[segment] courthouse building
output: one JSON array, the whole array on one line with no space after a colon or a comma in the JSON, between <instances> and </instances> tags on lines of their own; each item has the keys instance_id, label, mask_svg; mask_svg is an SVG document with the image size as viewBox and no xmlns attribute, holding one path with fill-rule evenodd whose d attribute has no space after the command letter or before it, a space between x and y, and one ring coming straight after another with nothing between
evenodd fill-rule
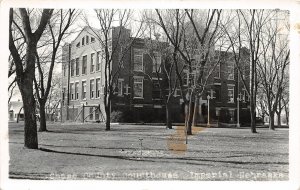
<instances>
[{"instance_id":1,"label":"courthouse building","mask_svg":"<svg viewBox=\"0 0 300 190\"><path fill-rule=\"evenodd\" d=\"M127 39L133 43L125 50L121 48L117 51L123 51L121 68L118 56L113 56L111 65L112 73L118 69L120 69L114 83L113 87L114 91L111 104L112 113L122 113L122 122L165 122L165 107L162 95L164 94L159 86L159 80L163 80L161 71L158 78L156 71L163 59L159 52L153 52L151 57L147 50L146 39L136 38L129 35L131 31L123 27L113 27L111 31L111 48L113 48L120 39L116 39L121 29L121 37ZM68 120L81 122L86 121L101 121L105 120L105 115L103 101L105 66L105 62L100 43L95 37L91 28L85 27L75 39L70 43L64 45L62 59L62 121ZM210 113L212 121L235 122L237 113L237 100L244 100L240 102L240 110L247 110L247 95L242 83L238 81L238 71L233 60L232 53L220 52L224 58L217 66L214 73L209 80L209 84L206 91L200 99L199 113L207 120L207 94L211 95L215 98L210 100ZM183 101L178 88L173 95L171 105L173 122L182 122L184 118L182 106ZM191 74L182 73L185 85L190 80ZM244 64L245 76L248 75L249 71L249 60ZM248 57L247 50L243 50L245 55L244 56ZM249 82L249 78L245 77L247 85Z\"/></svg>"}]
</instances>

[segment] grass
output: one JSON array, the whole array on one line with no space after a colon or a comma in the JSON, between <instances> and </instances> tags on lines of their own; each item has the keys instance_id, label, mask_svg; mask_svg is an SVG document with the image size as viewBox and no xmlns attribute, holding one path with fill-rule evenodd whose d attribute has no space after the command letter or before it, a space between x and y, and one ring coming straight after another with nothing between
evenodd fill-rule
<instances>
[{"instance_id":1,"label":"grass","mask_svg":"<svg viewBox=\"0 0 300 190\"><path fill-rule=\"evenodd\" d=\"M280 129L273 131L264 128L258 129L258 134L251 134L249 128L234 129L218 128L193 128L193 135L188 137L188 145L185 144L184 128L179 126L167 131L164 126L130 125L111 125L111 131L106 131L103 124L52 124L48 125L49 132L38 132L39 150L32 150L23 148L23 124L9 123L9 141L10 159L9 174L10 178L25 179L99 179L122 180L247 180L288 180L288 129Z\"/></svg>"}]
</instances>

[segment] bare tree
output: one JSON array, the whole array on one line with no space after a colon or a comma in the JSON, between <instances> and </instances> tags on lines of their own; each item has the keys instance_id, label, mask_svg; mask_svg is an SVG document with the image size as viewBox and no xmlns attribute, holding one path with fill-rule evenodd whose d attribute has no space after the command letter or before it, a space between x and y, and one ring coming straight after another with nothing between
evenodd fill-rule
<instances>
[{"instance_id":1,"label":"bare tree","mask_svg":"<svg viewBox=\"0 0 300 190\"><path fill-rule=\"evenodd\" d=\"M288 68L290 51L289 46L288 35L282 34L278 27L279 22L278 18L278 14L284 14L276 10L272 10L269 14L270 16L268 21L262 31L263 31L261 39L261 46L262 46L260 56L257 63L258 67L258 76L266 98L266 100L269 118L269 129L273 130L275 129L274 122L274 116L276 112L278 116L278 124L280 125L281 116L281 111L283 107L281 103L282 98L281 98L283 91L286 73Z\"/></svg>"},{"instance_id":2,"label":"bare tree","mask_svg":"<svg viewBox=\"0 0 300 190\"><path fill-rule=\"evenodd\" d=\"M137 37L141 34L143 22L139 23L135 32L135 37L130 38L130 31L126 29L129 25L132 20L133 12L130 10L108 9L96 9L95 12L100 29L96 29L91 26L87 17L83 17L88 25L92 35L99 41L102 51L104 60L104 96L103 101L106 118L105 122L106 126L106 130L110 130L110 126L111 102L114 92L115 88L114 87L119 75L119 74L123 67L123 61L125 56L129 51L131 46ZM119 27L112 27L116 25Z\"/></svg>"},{"instance_id":3,"label":"bare tree","mask_svg":"<svg viewBox=\"0 0 300 190\"><path fill-rule=\"evenodd\" d=\"M30 14L30 10L23 8L19 9L22 26L17 27L14 21L14 13L13 9L10 9L9 16L9 48L11 55L12 55L16 70L17 83L21 93L23 101L24 111L25 126L24 127L24 145L26 148L37 149L38 147L37 129L35 111L35 101L33 93L33 82L35 75L35 64L37 44L43 33L49 20L50 20L53 10L54 9L43 9L43 10L40 16L34 14L34 18L39 20L39 23L33 33L32 28L32 18ZM14 42L13 29L15 27L20 28L20 32L24 35L24 40L26 43L26 53L24 61L24 64L17 48Z\"/></svg>"},{"instance_id":4,"label":"bare tree","mask_svg":"<svg viewBox=\"0 0 300 190\"><path fill-rule=\"evenodd\" d=\"M153 73L144 73L151 81L153 85L153 88L158 88L160 92L160 97L163 101L165 106L166 124L166 128L172 129L172 114L171 103L174 97L181 96L177 94L178 82L175 72L175 65L172 56L172 49L163 37L163 31L160 30L160 27L155 14L152 10L144 10L144 18L146 26L146 30L144 33L145 42L146 50L146 54L150 57L152 61L150 62L152 69Z\"/></svg>"},{"instance_id":5,"label":"bare tree","mask_svg":"<svg viewBox=\"0 0 300 190\"><path fill-rule=\"evenodd\" d=\"M57 61L57 55L58 51L61 46L61 42L67 35L69 27L73 24L77 17L79 12L74 9L64 10L60 9L55 11L54 12L51 19L48 23L47 32L48 33L43 36L43 40L39 44L40 47L38 52L37 50L35 53L38 71L38 79L34 79L35 88L40 110L40 126L39 131L47 131L46 124L46 115L45 108L48 97L51 90L52 80L53 74L53 70ZM44 69L45 65L47 65L47 69Z\"/></svg>"},{"instance_id":6,"label":"bare tree","mask_svg":"<svg viewBox=\"0 0 300 190\"><path fill-rule=\"evenodd\" d=\"M182 97L186 106L186 110L185 125L187 130L187 134L192 134L192 121L196 122L196 115L197 110L193 103L194 101L197 105L199 98L205 90L208 79L217 64L212 64L208 67L208 58L212 55L212 51L216 33L219 27L218 25L221 12L220 10L209 10L204 17L204 24L202 25L195 20L200 20L199 14L194 14L194 10L180 10L166 10L164 14L162 11L156 10L160 24L167 37L174 49L173 56L173 60L175 60L175 68L178 79ZM183 82L182 74L178 65L179 60L182 60L183 65L187 75L195 73L195 76L188 81L186 91Z\"/></svg>"}]
</instances>

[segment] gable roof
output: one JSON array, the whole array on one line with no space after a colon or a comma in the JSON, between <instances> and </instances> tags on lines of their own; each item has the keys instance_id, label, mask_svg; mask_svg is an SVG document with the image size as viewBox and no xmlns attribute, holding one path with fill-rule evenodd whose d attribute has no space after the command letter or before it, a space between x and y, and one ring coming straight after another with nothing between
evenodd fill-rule
<instances>
[{"instance_id":1,"label":"gable roof","mask_svg":"<svg viewBox=\"0 0 300 190\"><path fill-rule=\"evenodd\" d=\"M71 43L71 44L75 42L75 40L76 42L78 38L81 34L82 33L85 31L89 30L90 29L94 30L95 31L99 32L100 30L96 28L88 26L85 26L79 33L76 37Z\"/></svg>"}]
</instances>

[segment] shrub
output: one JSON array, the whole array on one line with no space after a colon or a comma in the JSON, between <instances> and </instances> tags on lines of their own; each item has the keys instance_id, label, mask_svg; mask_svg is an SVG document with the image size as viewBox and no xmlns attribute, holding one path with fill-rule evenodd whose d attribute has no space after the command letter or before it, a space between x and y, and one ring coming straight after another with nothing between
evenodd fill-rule
<instances>
[{"instance_id":1,"label":"shrub","mask_svg":"<svg viewBox=\"0 0 300 190\"><path fill-rule=\"evenodd\" d=\"M124 121L123 114L121 111L112 111L110 116L111 122L123 122Z\"/></svg>"}]
</instances>

